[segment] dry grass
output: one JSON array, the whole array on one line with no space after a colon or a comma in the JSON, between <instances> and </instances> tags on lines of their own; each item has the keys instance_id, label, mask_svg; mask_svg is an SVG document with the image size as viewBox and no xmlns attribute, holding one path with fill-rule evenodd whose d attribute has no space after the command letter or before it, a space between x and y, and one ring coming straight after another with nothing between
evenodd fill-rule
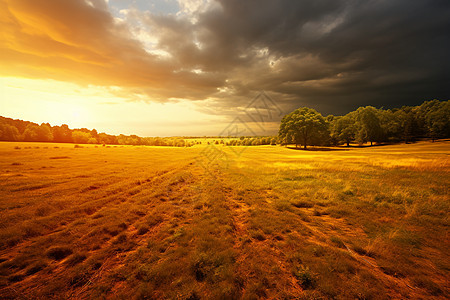
<instances>
[{"instance_id":1,"label":"dry grass","mask_svg":"<svg viewBox=\"0 0 450 300\"><path fill-rule=\"evenodd\" d=\"M347 151L299 151L276 146L236 147L217 146L222 156L204 169L206 157L201 160L206 144L185 148L129 146L115 147L74 146L66 144L0 143L0 298L106 298L207 299L211 298L228 299L290 298L309 299L331 298L350 299L423 298L444 299L450 297L448 240L449 182L449 141L365 148L353 148Z\"/></svg>"}]
</instances>

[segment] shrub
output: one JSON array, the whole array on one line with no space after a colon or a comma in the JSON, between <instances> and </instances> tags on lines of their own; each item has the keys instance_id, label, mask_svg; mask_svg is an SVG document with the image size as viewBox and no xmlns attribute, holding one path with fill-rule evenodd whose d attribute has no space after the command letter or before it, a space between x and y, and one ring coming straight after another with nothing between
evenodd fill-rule
<instances>
[{"instance_id":1,"label":"shrub","mask_svg":"<svg viewBox=\"0 0 450 300\"><path fill-rule=\"evenodd\" d=\"M298 280L303 289L307 289L313 287L315 283L315 279L312 273L309 268L302 265L292 273L295 273L293 274Z\"/></svg>"}]
</instances>

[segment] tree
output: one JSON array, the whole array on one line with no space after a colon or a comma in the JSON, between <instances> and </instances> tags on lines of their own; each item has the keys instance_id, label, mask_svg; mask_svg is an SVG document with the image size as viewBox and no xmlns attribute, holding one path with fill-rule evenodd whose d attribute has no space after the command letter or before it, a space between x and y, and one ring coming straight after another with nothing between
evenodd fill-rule
<instances>
[{"instance_id":1,"label":"tree","mask_svg":"<svg viewBox=\"0 0 450 300\"><path fill-rule=\"evenodd\" d=\"M350 113L342 117L336 118L333 125L332 135L339 143L345 143L348 147L350 144L350 142L354 141L356 137L357 130L355 122L355 118L353 113Z\"/></svg>"},{"instance_id":2,"label":"tree","mask_svg":"<svg viewBox=\"0 0 450 300\"><path fill-rule=\"evenodd\" d=\"M397 109L379 110L379 118L381 127L384 134L384 141L392 141L396 142L400 140L401 132L401 126L400 122L396 116L401 113L401 110Z\"/></svg>"},{"instance_id":3,"label":"tree","mask_svg":"<svg viewBox=\"0 0 450 300\"><path fill-rule=\"evenodd\" d=\"M19 132L17 128L8 124L0 122L0 140L3 141L18 141L20 137L20 136Z\"/></svg>"},{"instance_id":4,"label":"tree","mask_svg":"<svg viewBox=\"0 0 450 300\"><path fill-rule=\"evenodd\" d=\"M38 131L38 139L39 141L48 142L53 141L53 135L52 133L50 124L46 123L43 123L39 126Z\"/></svg>"},{"instance_id":5,"label":"tree","mask_svg":"<svg viewBox=\"0 0 450 300\"><path fill-rule=\"evenodd\" d=\"M358 129L357 135L357 139L360 143L364 143L368 141L373 145L373 142L380 142L383 134L379 119L377 115L377 109L371 106L361 107L356 110L356 117Z\"/></svg>"},{"instance_id":6,"label":"tree","mask_svg":"<svg viewBox=\"0 0 450 300\"><path fill-rule=\"evenodd\" d=\"M419 134L418 129L418 127L414 111L411 107L404 107L401 109L401 113L399 113L397 120L399 121L401 130L400 133L406 144L407 142L413 141L414 137L418 135Z\"/></svg>"},{"instance_id":7,"label":"tree","mask_svg":"<svg viewBox=\"0 0 450 300\"><path fill-rule=\"evenodd\" d=\"M73 143L87 144L91 138L91 136L89 132L85 132L80 130L74 130L72 133Z\"/></svg>"},{"instance_id":8,"label":"tree","mask_svg":"<svg viewBox=\"0 0 450 300\"><path fill-rule=\"evenodd\" d=\"M35 124L29 124L25 129L23 135L23 140L27 142L33 142L38 141L39 137L38 134L39 126Z\"/></svg>"},{"instance_id":9,"label":"tree","mask_svg":"<svg viewBox=\"0 0 450 300\"><path fill-rule=\"evenodd\" d=\"M324 139L328 134L329 137L327 124L323 116L314 109L304 107L298 109L283 117L279 131L279 137L283 142L285 144L293 143L297 146L302 143L305 150L312 140L320 141Z\"/></svg>"},{"instance_id":10,"label":"tree","mask_svg":"<svg viewBox=\"0 0 450 300\"><path fill-rule=\"evenodd\" d=\"M436 109L427 113L426 118L426 124L429 134L434 142L435 138L444 138L450 136L450 101L446 101L441 103Z\"/></svg>"},{"instance_id":11,"label":"tree","mask_svg":"<svg viewBox=\"0 0 450 300\"><path fill-rule=\"evenodd\" d=\"M53 139L54 142L65 143L71 143L72 141L72 132L66 124L62 124L61 126L56 126L52 127Z\"/></svg>"}]
</instances>

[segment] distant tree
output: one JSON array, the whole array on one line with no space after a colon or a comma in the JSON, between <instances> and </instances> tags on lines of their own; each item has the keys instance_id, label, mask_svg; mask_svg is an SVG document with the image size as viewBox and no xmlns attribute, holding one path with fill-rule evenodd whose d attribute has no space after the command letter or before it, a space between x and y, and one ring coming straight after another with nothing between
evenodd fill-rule
<instances>
[{"instance_id":1,"label":"distant tree","mask_svg":"<svg viewBox=\"0 0 450 300\"><path fill-rule=\"evenodd\" d=\"M429 134L433 141L438 138L450 137L450 100L442 103L437 107L438 108L428 112L426 116L426 124Z\"/></svg>"},{"instance_id":2,"label":"distant tree","mask_svg":"<svg viewBox=\"0 0 450 300\"><path fill-rule=\"evenodd\" d=\"M328 132L327 124L322 115L313 109L304 107L298 109L283 117L279 131L279 138L286 143L293 143L297 146L302 143L305 150L311 141L318 138L323 138Z\"/></svg>"},{"instance_id":3,"label":"distant tree","mask_svg":"<svg viewBox=\"0 0 450 300\"><path fill-rule=\"evenodd\" d=\"M401 111L397 109L395 110L388 109L390 110L381 110L379 111L379 115L380 125L384 134L383 140L386 141L398 141L400 140L401 132L401 125L399 121L396 116L396 115Z\"/></svg>"},{"instance_id":4,"label":"distant tree","mask_svg":"<svg viewBox=\"0 0 450 300\"><path fill-rule=\"evenodd\" d=\"M98 142L96 138L92 137L90 138L89 138L87 143L90 144L98 144Z\"/></svg>"},{"instance_id":5,"label":"distant tree","mask_svg":"<svg viewBox=\"0 0 450 300\"><path fill-rule=\"evenodd\" d=\"M96 139L98 139L98 133L96 129L92 129L90 132L91 136Z\"/></svg>"},{"instance_id":6,"label":"distant tree","mask_svg":"<svg viewBox=\"0 0 450 300\"><path fill-rule=\"evenodd\" d=\"M333 127L332 132L332 136L336 138L339 143L345 143L348 147L351 142L355 140L357 132L356 122L354 114L350 113L340 118L335 118Z\"/></svg>"},{"instance_id":7,"label":"distant tree","mask_svg":"<svg viewBox=\"0 0 450 300\"><path fill-rule=\"evenodd\" d=\"M128 140L127 138L128 137L122 134L120 134L117 138L118 144L121 145L126 145Z\"/></svg>"},{"instance_id":8,"label":"distant tree","mask_svg":"<svg viewBox=\"0 0 450 300\"><path fill-rule=\"evenodd\" d=\"M418 136L420 133L415 115L413 108L409 107L403 107L396 116L398 121L400 125L400 133L402 138L405 142L406 143L410 142L414 140L414 137Z\"/></svg>"},{"instance_id":9,"label":"distant tree","mask_svg":"<svg viewBox=\"0 0 450 300\"><path fill-rule=\"evenodd\" d=\"M53 141L53 136L50 124L46 123L43 123L39 126L38 131L38 140L44 142L48 142Z\"/></svg>"},{"instance_id":10,"label":"distant tree","mask_svg":"<svg viewBox=\"0 0 450 300\"><path fill-rule=\"evenodd\" d=\"M117 144L117 137L112 135L109 135L104 133L100 133L99 135L98 133L98 137L97 139L99 143L104 144Z\"/></svg>"},{"instance_id":11,"label":"distant tree","mask_svg":"<svg viewBox=\"0 0 450 300\"><path fill-rule=\"evenodd\" d=\"M20 135L18 129L15 127L6 123L0 122L0 141L19 141L20 139Z\"/></svg>"},{"instance_id":12,"label":"distant tree","mask_svg":"<svg viewBox=\"0 0 450 300\"><path fill-rule=\"evenodd\" d=\"M23 135L23 140L29 142L34 142L39 141L39 134L38 136L39 126L36 124L29 124L25 129Z\"/></svg>"},{"instance_id":13,"label":"distant tree","mask_svg":"<svg viewBox=\"0 0 450 300\"><path fill-rule=\"evenodd\" d=\"M377 112L377 109L371 106L361 107L356 110L356 120L357 120L356 124L358 128L357 135L357 139L360 143L364 143L368 141L373 145L373 142L380 142L383 134Z\"/></svg>"},{"instance_id":14,"label":"distant tree","mask_svg":"<svg viewBox=\"0 0 450 300\"><path fill-rule=\"evenodd\" d=\"M72 137L72 132L66 124L64 124L60 126L56 126L52 127L53 140L54 142L63 143L69 143L73 142Z\"/></svg>"},{"instance_id":15,"label":"distant tree","mask_svg":"<svg viewBox=\"0 0 450 300\"><path fill-rule=\"evenodd\" d=\"M73 142L79 144L77 143L83 144L87 144L92 137L91 138L90 132L86 132L79 130L74 130L72 133Z\"/></svg>"}]
</instances>

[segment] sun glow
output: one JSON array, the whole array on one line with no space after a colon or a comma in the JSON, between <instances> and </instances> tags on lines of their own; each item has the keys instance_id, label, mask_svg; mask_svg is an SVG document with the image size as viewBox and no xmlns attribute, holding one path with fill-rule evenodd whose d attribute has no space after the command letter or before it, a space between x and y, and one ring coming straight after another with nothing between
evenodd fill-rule
<instances>
[{"instance_id":1,"label":"sun glow","mask_svg":"<svg viewBox=\"0 0 450 300\"><path fill-rule=\"evenodd\" d=\"M29 79L10 77L1 77L2 94L0 102L1 115L8 117L31 121L38 123L49 123L53 125L67 124L72 128L83 128L96 129L100 132L105 132L113 134L136 134L144 136L194 135L209 129L212 135L220 130L206 124L215 123L216 117L197 111L195 105L186 101L163 103L133 101L117 95L126 95L126 91L113 87L84 86L52 80Z\"/></svg>"}]
</instances>

